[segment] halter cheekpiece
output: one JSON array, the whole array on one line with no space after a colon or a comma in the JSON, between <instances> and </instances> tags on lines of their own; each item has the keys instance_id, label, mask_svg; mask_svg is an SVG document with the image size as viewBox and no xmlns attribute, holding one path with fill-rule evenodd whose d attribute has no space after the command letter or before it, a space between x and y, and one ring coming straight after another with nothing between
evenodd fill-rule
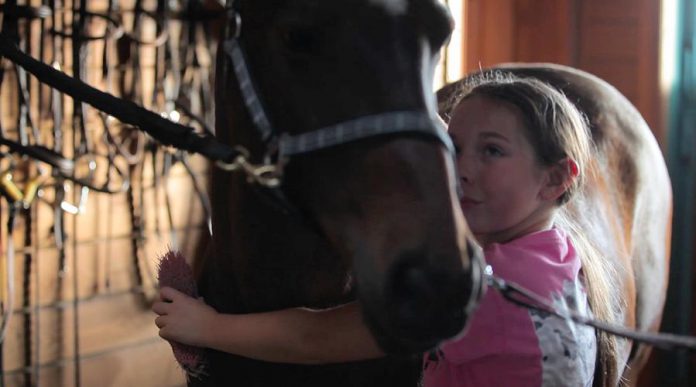
<instances>
[{"instance_id":1,"label":"halter cheekpiece","mask_svg":"<svg viewBox=\"0 0 696 387\"><path fill-rule=\"evenodd\" d=\"M256 130L267 145L266 163L261 165L251 165L248 160L248 152L242 148L237 147L241 154L231 163L217 162L218 166L226 170L243 170L252 181L268 187L275 187L280 184L283 166L292 156L309 153L339 145L383 135L401 133L422 134L438 140L453 155L453 145L443 124L427 111L414 110L392 111L358 117L307 132L294 135L276 129L272 125L251 75L244 51L239 41L242 31L242 17L235 7L233 0L228 0L227 8L229 25L223 49L232 66L242 98Z\"/></svg>"}]
</instances>

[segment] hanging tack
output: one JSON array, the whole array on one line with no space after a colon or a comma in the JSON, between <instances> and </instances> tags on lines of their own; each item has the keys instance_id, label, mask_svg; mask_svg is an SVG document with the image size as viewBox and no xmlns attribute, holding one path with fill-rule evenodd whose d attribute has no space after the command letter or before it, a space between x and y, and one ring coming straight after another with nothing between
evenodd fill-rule
<instances>
[{"instance_id":1,"label":"hanging tack","mask_svg":"<svg viewBox=\"0 0 696 387\"><path fill-rule=\"evenodd\" d=\"M29 208L36 197L36 195L41 184L44 179L42 176L38 176L33 178L28 182L24 188L24 191L22 201L23 206L25 209Z\"/></svg>"},{"instance_id":2,"label":"hanging tack","mask_svg":"<svg viewBox=\"0 0 696 387\"><path fill-rule=\"evenodd\" d=\"M13 180L12 172L8 169L7 171L0 173L0 188L2 189L2 193L13 203L22 200L24 196L21 190L16 185Z\"/></svg>"}]
</instances>

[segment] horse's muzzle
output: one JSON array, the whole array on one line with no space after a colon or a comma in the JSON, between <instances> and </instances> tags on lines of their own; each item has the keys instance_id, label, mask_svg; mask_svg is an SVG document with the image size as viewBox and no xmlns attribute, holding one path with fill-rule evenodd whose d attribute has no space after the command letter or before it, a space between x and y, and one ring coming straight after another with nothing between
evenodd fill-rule
<instances>
[{"instance_id":1,"label":"horse's muzzle","mask_svg":"<svg viewBox=\"0 0 696 387\"><path fill-rule=\"evenodd\" d=\"M387 271L384 292L384 301L377 303L382 305L382 310L369 313L371 308L366 308L367 314L366 318L380 346L388 353L410 353L423 352L433 348L444 340L455 336L463 330L469 318L472 302L476 303L480 297L481 271L473 267L479 260L472 260L473 264L466 268L462 267L452 270L452 265L436 264L452 257L431 257L423 259L424 255L409 254L402 257Z\"/></svg>"}]
</instances>

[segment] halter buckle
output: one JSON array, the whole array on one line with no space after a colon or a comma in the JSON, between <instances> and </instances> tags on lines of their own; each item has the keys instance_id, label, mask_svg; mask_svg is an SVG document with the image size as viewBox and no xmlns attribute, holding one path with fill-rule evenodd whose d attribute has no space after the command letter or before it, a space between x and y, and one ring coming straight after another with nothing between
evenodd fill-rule
<instances>
[{"instance_id":1,"label":"halter buckle","mask_svg":"<svg viewBox=\"0 0 696 387\"><path fill-rule=\"evenodd\" d=\"M259 165L249 162L248 158L249 156L247 151L240 149L240 154L230 163L219 161L216 162L216 166L225 171L242 171L246 175L249 182L258 184L267 188L277 188L281 182L280 174L281 169L279 166L271 164L261 164Z\"/></svg>"}]
</instances>

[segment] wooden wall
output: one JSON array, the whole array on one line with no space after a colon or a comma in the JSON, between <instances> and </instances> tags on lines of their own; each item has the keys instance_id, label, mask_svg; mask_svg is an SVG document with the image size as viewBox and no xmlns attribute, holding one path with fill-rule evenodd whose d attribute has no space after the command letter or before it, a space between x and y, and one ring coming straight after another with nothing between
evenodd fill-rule
<instances>
[{"instance_id":1,"label":"wooden wall","mask_svg":"<svg viewBox=\"0 0 696 387\"><path fill-rule=\"evenodd\" d=\"M464 21L466 38L465 72L506 62L550 62L568 65L582 69L594 74L614 85L636 105L652 128L663 147L666 141L666 128L659 83L659 46L660 0L466 0Z\"/></svg>"},{"instance_id":2,"label":"wooden wall","mask_svg":"<svg viewBox=\"0 0 696 387\"><path fill-rule=\"evenodd\" d=\"M144 233L140 236L133 232L125 193L110 195L91 192L84 213L66 216L66 270L62 276L58 268L59 254L53 238L53 214L50 204L38 202L31 208L33 244L25 247L23 240L27 224L23 217L18 218L13 237L17 249L14 276L16 287L15 306L4 347L4 375L6 386L25 386L28 379L41 386L140 386L167 387L183 385L183 374L174 361L169 345L159 338L154 322L155 316L140 291L150 298L155 294L155 277L157 258L173 243L170 232L174 230L177 234L179 246L190 256L203 219L202 207L195 197L190 178L179 164L169 173L168 181L155 188L151 176L144 178ZM143 268L144 280L142 287L136 282L136 268L131 247L133 238L142 238L138 265ZM165 194L171 197L174 224L172 228L166 222ZM26 335L28 331L31 345L30 364L26 360ZM21 293L25 279L31 283L28 299ZM205 175L205 165L197 159L196 174ZM8 210L7 202L2 202L2 222L6 223ZM32 253L31 266L27 267L24 253Z\"/></svg>"},{"instance_id":3,"label":"wooden wall","mask_svg":"<svg viewBox=\"0 0 696 387\"><path fill-rule=\"evenodd\" d=\"M6 339L2 344L2 377L7 387L24 386L58 387L85 386L126 387L135 386L160 387L182 386L185 382L183 371L176 364L169 345L159 337L149 302L155 294L157 258L171 246L177 247L190 257L194 251L197 238L206 229L203 207L196 195L191 177L181 163L176 163L165 176L162 172L164 154L169 151L159 147L156 173L149 151L137 159L130 174L134 188L135 209L141 221L142 233L130 218L131 208L126 193L106 194L90 191L83 211L76 215L65 213L65 271L59 271L60 251L55 240L54 209L57 204L48 200L35 200L29 209L20 211L12 234L8 236L7 223L10 205L5 196L0 196L0 245L3 263L7 258L6 249L9 238L14 241L16 266L9 278L15 285L14 306ZM115 42L111 39L108 57L109 78L102 77L102 42L86 43L85 80L100 89L119 95ZM0 120L3 136L17 140L18 100L15 69L8 61L2 60L4 75L0 92ZM53 113L48 102L49 90L43 87L43 100L39 99L40 88L35 80L30 78L31 115L40 132L39 138L30 135L30 141L52 147L55 142ZM138 101L157 111L164 111L163 97L150 98L155 92L152 83L154 48L141 48L140 77L137 84L144 98ZM34 163L25 159L3 155L0 159L0 171L15 170L15 183L25 188L26 177L38 174ZM68 158L74 154L72 100L63 96L63 152ZM105 129L95 111L88 108L86 129L97 153L106 154L104 139ZM38 22L24 23L19 27L23 40L32 43L25 47L34 57L39 57L38 37L41 30ZM189 157L193 174L204 188L208 165L201 157ZM72 66L70 42L66 41L58 65L70 74ZM76 204L80 186L66 182L66 201ZM87 1L89 11L104 11L107 1ZM143 23L143 39L153 39L154 22ZM44 193L49 197L55 180L49 177L44 186ZM104 26L97 21L90 23L94 34L102 33ZM132 9L134 1L122 0L118 4L125 9ZM51 64L54 53L47 49L43 60ZM137 263L134 257L133 242L139 245ZM145 1L145 6L154 10L155 1ZM116 161L129 174L122 157ZM142 284L137 280L138 266L143 277ZM5 287L6 276L0 276L0 286ZM18 3L40 5L41 0ZM109 127L117 138L119 130L115 127ZM102 157L97 168L106 167ZM130 20L126 14L124 24L129 27ZM31 243L26 243L26 235L31 235ZM181 123L191 124L183 117ZM172 34L177 26L170 26Z\"/></svg>"}]
</instances>

